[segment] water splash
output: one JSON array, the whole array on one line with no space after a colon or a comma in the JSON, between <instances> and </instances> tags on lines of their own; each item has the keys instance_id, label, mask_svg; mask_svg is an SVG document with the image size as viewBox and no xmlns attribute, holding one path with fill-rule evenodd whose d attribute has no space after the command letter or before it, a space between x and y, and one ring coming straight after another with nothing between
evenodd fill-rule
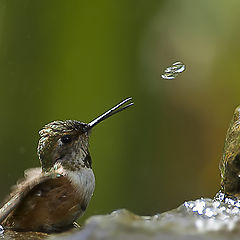
<instances>
[{"instance_id":1,"label":"water splash","mask_svg":"<svg viewBox=\"0 0 240 240\"><path fill-rule=\"evenodd\" d=\"M176 62L174 63L169 67L165 69L164 74L161 75L162 78L167 80L171 80L176 78L180 72L181 74L185 69L185 65L181 62Z\"/></svg>"}]
</instances>

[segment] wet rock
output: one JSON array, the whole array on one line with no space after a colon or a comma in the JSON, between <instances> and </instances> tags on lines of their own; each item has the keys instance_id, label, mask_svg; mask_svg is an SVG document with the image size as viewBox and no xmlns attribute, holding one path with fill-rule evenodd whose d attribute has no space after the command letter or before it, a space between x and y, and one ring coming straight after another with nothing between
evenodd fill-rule
<instances>
[{"instance_id":1,"label":"wet rock","mask_svg":"<svg viewBox=\"0 0 240 240\"><path fill-rule=\"evenodd\" d=\"M161 214L157 214L153 216L138 216L124 209L115 211L108 215L93 216L87 220L85 226L80 230L67 234L55 236L51 236L50 239L69 240L123 240L121 239L128 240L155 240L159 239L163 240L178 239L190 240L191 239L198 240L218 239L222 240L227 239L239 239L240 231L240 209L234 205L216 200L204 198L186 202L176 209Z\"/></svg>"}]
</instances>

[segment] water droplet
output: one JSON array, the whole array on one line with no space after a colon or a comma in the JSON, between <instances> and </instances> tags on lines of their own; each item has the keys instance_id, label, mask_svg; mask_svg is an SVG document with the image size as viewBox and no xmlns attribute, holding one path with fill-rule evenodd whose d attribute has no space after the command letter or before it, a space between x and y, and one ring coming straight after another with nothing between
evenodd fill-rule
<instances>
[{"instance_id":1,"label":"water droplet","mask_svg":"<svg viewBox=\"0 0 240 240\"><path fill-rule=\"evenodd\" d=\"M185 65L181 62L176 62L171 65L171 66L166 68L164 72L165 73L161 75L162 78L167 80L171 80L176 78L177 77L179 73L183 72L185 69Z\"/></svg>"}]
</instances>

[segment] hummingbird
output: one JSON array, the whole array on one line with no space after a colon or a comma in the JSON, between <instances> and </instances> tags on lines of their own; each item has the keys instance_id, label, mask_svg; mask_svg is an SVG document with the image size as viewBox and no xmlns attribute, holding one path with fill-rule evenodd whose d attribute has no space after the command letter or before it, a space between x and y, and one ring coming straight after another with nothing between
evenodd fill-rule
<instances>
[{"instance_id":1,"label":"hummingbird","mask_svg":"<svg viewBox=\"0 0 240 240\"><path fill-rule=\"evenodd\" d=\"M24 173L24 178L17 183L12 192L0 209L0 222L5 228L9 228L18 231L31 231L51 233L52 232L60 232L73 227L76 220L83 215L93 194L95 186L95 179L92 167L92 160L88 149L89 141L89 136L92 128L102 121L119 112L133 105L131 97L124 100L89 123L84 123L76 120L54 121L45 125L39 132L40 137L38 145L37 153L42 167L37 168L27 169Z\"/></svg>"}]
</instances>

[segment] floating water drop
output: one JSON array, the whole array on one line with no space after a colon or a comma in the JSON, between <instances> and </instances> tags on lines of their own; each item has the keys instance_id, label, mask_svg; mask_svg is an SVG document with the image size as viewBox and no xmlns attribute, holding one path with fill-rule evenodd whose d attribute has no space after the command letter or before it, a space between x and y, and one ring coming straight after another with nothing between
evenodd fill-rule
<instances>
[{"instance_id":1,"label":"floating water drop","mask_svg":"<svg viewBox=\"0 0 240 240\"><path fill-rule=\"evenodd\" d=\"M181 62L176 62L174 63L169 67L165 69L164 74L163 74L160 76L164 79L170 80L175 79L178 75L180 73L184 71L185 69L185 65Z\"/></svg>"}]
</instances>

